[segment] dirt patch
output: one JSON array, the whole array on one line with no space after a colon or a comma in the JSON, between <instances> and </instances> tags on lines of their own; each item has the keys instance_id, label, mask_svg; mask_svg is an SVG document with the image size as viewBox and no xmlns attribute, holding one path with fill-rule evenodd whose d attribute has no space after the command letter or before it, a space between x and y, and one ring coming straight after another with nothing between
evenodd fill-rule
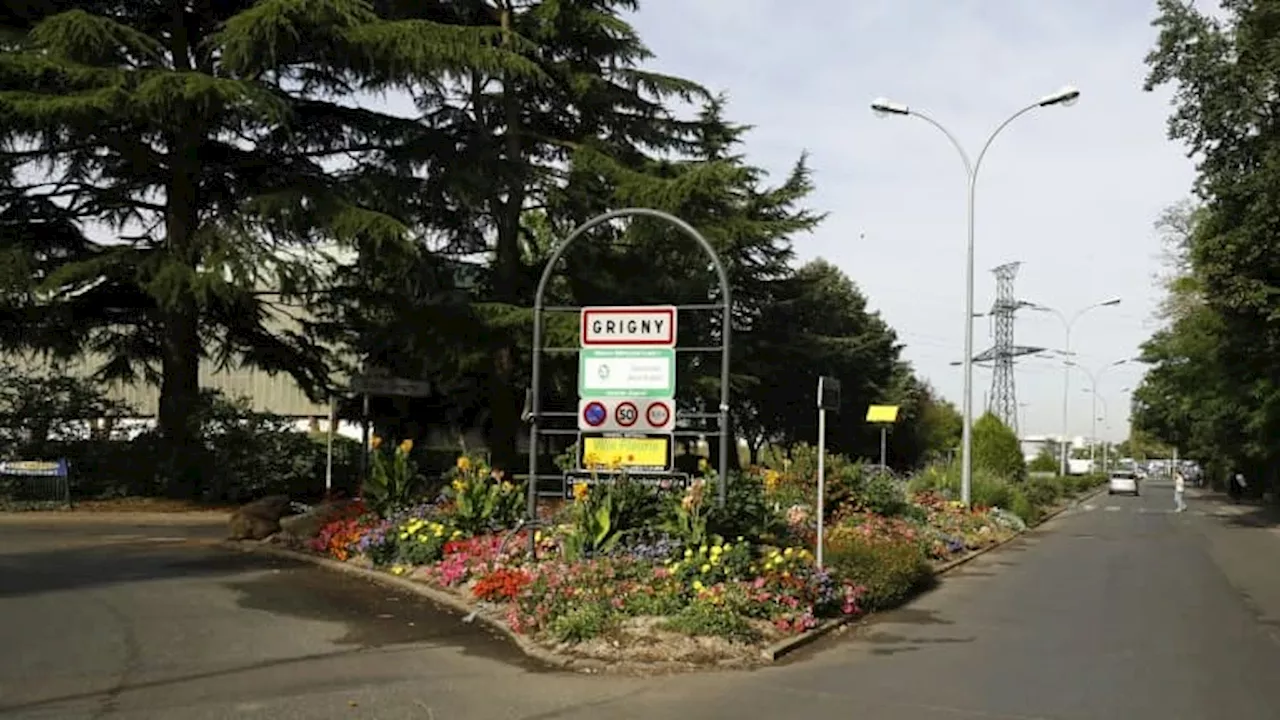
<instances>
[{"instance_id":1,"label":"dirt patch","mask_svg":"<svg viewBox=\"0 0 1280 720\"><path fill-rule=\"evenodd\" d=\"M663 629L664 617L636 617L625 620L622 625L606 635L579 643L564 643L544 646L556 654L575 659L579 669L595 669L600 672L636 674L667 673L710 668L745 669L769 664L763 654L761 645L744 643L717 637L694 637ZM769 623L760 623L757 629L768 641L780 637Z\"/></svg>"}]
</instances>

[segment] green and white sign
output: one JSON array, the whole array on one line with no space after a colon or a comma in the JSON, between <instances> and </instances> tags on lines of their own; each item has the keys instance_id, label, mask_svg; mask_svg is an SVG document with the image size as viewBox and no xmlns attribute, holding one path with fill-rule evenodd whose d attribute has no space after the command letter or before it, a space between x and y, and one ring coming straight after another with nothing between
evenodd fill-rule
<instances>
[{"instance_id":1,"label":"green and white sign","mask_svg":"<svg viewBox=\"0 0 1280 720\"><path fill-rule=\"evenodd\" d=\"M603 349L583 348L579 354L579 394L580 398L621 397L650 398L672 398L675 391L675 350L670 348L621 348Z\"/></svg>"}]
</instances>

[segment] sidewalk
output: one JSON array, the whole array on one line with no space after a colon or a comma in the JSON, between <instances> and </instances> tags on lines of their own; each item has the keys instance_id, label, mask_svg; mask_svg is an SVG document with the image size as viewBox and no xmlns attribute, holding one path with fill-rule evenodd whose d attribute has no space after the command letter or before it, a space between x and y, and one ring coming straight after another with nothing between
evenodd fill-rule
<instances>
[{"instance_id":1,"label":"sidewalk","mask_svg":"<svg viewBox=\"0 0 1280 720\"><path fill-rule=\"evenodd\" d=\"M1229 582L1240 594L1243 601L1276 641L1280 643L1280 561L1280 508L1264 504L1231 501L1226 494L1200 488L1188 490L1187 496L1192 509L1206 511L1188 527L1203 535L1205 552L1213 559Z\"/></svg>"}]
</instances>

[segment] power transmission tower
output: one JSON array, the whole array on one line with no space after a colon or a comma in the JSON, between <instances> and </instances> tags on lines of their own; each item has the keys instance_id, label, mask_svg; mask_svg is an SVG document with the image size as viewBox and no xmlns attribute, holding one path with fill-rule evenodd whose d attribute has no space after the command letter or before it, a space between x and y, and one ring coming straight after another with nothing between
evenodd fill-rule
<instances>
[{"instance_id":1,"label":"power transmission tower","mask_svg":"<svg viewBox=\"0 0 1280 720\"><path fill-rule=\"evenodd\" d=\"M1016 299L1014 291L1014 283L1020 262L1010 262L993 269L997 283L997 297L990 312L993 321L994 343L992 347L974 358L974 362L991 362L993 366L991 390L988 397L987 410L998 417L1018 434L1018 407L1015 388L1014 361L1017 357L1041 352L1044 348L1014 345L1014 327L1016 311L1030 304Z\"/></svg>"}]
</instances>

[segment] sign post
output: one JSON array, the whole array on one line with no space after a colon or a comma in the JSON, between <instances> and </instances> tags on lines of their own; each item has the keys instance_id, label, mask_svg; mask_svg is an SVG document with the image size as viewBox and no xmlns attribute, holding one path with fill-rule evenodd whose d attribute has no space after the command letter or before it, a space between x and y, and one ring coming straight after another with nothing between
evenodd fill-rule
<instances>
[{"instance_id":1,"label":"sign post","mask_svg":"<svg viewBox=\"0 0 1280 720\"><path fill-rule=\"evenodd\" d=\"M887 432L890 426L896 422L900 408L893 405L873 405L868 408L865 420L869 423L879 425L880 435L880 465L882 471L887 471Z\"/></svg>"},{"instance_id":2,"label":"sign post","mask_svg":"<svg viewBox=\"0 0 1280 720\"><path fill-rule=\"evenodd\" d=\"M823 567L824 547L825 480L826 414L828 410L838 412L840 401L840 380L821 375L818 380L817 394L818 422L818 452L816 520L816 563L819 568Z\"/></svg>"}]
</instances>

